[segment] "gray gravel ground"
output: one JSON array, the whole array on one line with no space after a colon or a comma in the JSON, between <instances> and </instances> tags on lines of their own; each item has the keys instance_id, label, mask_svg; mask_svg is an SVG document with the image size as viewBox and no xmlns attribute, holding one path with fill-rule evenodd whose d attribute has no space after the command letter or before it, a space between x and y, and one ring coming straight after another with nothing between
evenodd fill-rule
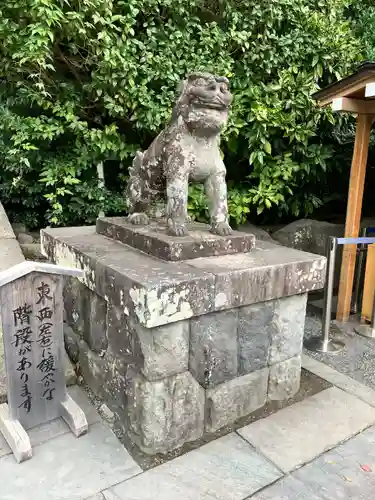
<instances>
[{"instance_id":1,"label":"gray gravel ground","mask_svg":"<svg viewBox=\"0 0 375 500\"><path fill-rule=\"evenodd\" d=\"M314 353L305 349L305 353L317 360L322 362L330 366L340 372L374 389L375 389L375 339L362 337L353 331L354 323L349 323L345 329L346 333L339 330L337 326L333 324L331 330L331 336L345 341L346 345L344 350L336 354L326 354ZM321 319L318 314L308 313L306 318L305 331L305 338L320 335L321 331Z\"/></svg>"}]
</instances>

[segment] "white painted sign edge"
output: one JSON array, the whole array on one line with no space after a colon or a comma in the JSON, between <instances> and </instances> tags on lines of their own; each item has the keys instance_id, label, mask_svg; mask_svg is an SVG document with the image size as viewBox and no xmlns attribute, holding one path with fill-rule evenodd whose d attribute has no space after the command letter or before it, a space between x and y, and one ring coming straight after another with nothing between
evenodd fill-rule
<instances>
[{"instance_id":1,"label":"white painted sign edge","mask_svg":"<svg viewBox=\"0 0 375 500\"><path fill-rule=\"evenodd\" d=\"M83 277L85 273L83 270L55 265L54 264L38 262L29 261L25 261L4 271L0 272L0 288L24 276L33 272L45 273L48 274L65 275L77 277Z\"/></svg>"}]
</instances>

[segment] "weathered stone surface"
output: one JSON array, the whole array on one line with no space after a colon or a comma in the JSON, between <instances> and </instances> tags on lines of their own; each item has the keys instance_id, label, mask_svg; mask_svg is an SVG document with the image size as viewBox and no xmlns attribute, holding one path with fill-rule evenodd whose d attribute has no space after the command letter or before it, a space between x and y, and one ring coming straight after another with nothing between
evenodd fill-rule
<instances>
[{"instance_id":1,"label":"weathered stone surface","mask_svg":"<svg viewBox=\"0 0 375 500\"><path fill-rule=\"evenodd\" d=\"M16 239L10 238L5 239L0 239L0 271L3 271L7 269L24 261L25 259L22 252L19 244Z\"/></svg>"},{"instance_id":2,"label":"weathered stone surface","mask_svg":"<svg viewBox=\"0 0 375 500\"><path fill-rule=\"evenodd\" d=\"M15 235L4 208L2 204L0 202L0 239L9 239L15 238Z\"/></svg>"},{"instance_id":3,"label":"weathered stone surface","mask_svg":"<svg viewBox=\"0 0 375 500\"><path fill-rule=\"evenodd\" d=\"M271 343L269 355L269 364L275 364L301 354L302 348L307 300L307 294L303 294L277 300L274 305L273 326L271 330Z\"/></svg>"},{"instance_id":4,"label":"weathered stone surface","mask_svg":"<svg viewBox=\"0 0 375 500\"><path fill-rule=\"evenodd\" d=\"M65 382L67 386L75 385L76 381L76 375L74 369L66 352L67 351L63 351L62 358L63 356L63 362L65 377Z\"/></svg>"},{"instance_id":5,"label":"weathered stone surface","mask_svg":"<svg viewBox=\"0 0 375 500\"><path fill-rule=\"evenodd\" d=\"M202 386L209 387L233 378L237 376L237 336L238 314L237 310L229 310L194 318L190 320L190 347L189 368L194 376Z\"/></svg>"},{"instance_id":6,"label":"weathered stone surface","mask_svg":"<svg viewBox=\"0 0 375 500\"><path fill-rule=\"evenodd\" d=\"M66 351L70 359L73 363L77 363L79 358L79 336L75 333L71 327L64 323L64 342Z\"/></svg>"},{"instance_id":7,"label":"weathered stone surface","mask_svg":"<svg viewBox=\"0 0 375 500\"><path fill-rule=\"evenodd\" d=\"M263 241L268 241L272 243L276 243L275 242L268 232L260 227L254 225L249 222L246 222L246 223L240 226L239 229L240 232L253 234L255 236L256 240Z\"/></svg>"},{"instance_id":8,"label":"weathered stone surface","mask_svg":"<svg viewBox=\"0 0 375 500\"><path fill-rule=\"evenodd\" d=\"M108 339L108 351L110 351L110 355L113 353L126 364L135 365L142 367L144 362L142 350L136 328L135 322L125 314L121 308L112 305L108 302L107 315L107 330L106 335Z\"/></svg>"},{"instance_id":9,"label":"weathered stone surface","mask_svg":"<svg viewBox=\"0 0 375 500\"><path fill-rule=\"evenodd\" d=\"M181 321L173 324L166 325L152 329L147 329L140 326L136 327L141 350L144 358L142 372L148 380L153 381L187 371L189 360L189 321Z\"/></svg>"},{"instance_id":10,"label":"weathered stone surface","mask_svg":"<svg viewBox=\"0 0 375 500\"><path fill-rule=\"evenodd\" d=\"M80 371L83 376L85 381L95 394L104 400L112 412L116 414L120 420L124 420L126 416L127 401L126 388L126 380L128 369L132 366L130 363L131 356L129 354L129 359L120 357L118 354L108 350L105 355L101 356L91 351L85 342L81 340L79 343L79 363Z\"/></svg>"},{"instance_id":11,"label":"weathered stone surface","mask_svg":"<svg viewBox=\"0 0 375 500\"><path fill-rule=\"evenodd\" d=\"M315 253L321 255L325 255L326 242L328 237L331 236L342 237L344 233L344 226L323 221L308 219L302 219L296 221L273 233L272 237L283 245L305 251Z\"/></svg>"},{"instance_id":12,"label":"weathered stone surface","mask_svg":"<svg viewBox=\"0 0 375 500\"><path fill-rule=\"evenodd\" d=\"M107 305L105 300L96 293L93 292L76 278L69 278L65 280L64 293L64 307L66 319L69 325L73 327L87 343L91 350L99 354L106 350L108 346L108 340L106 335L107 327Z\"/></svg>"},{"instance_id":13,"label":"weathered stone surface","mask_svg":"<svg viewBox=\"0 0 375 500\"><path fill-rule=\"evenodd\" d=\"M103 492L106 500L241 500L276 480L281 476L280 471L237 435L233 433L209 443L162 465L154 468L137 477L131 479Z\"/></svg>"},{"instance_id":14,"label":"weathered stone surface","mask_svg":"<svg viewBox=\"0 0 375 500\"><path fill-rule=\"evenodd\" d=\"M269 370L265 368L221 384L215 387L206 390L206 418L205 425L206 431L214 431L226 425L229 425L238 419L251 413L266 404Z\"/></svg>"},{"instance_id":15,"label":"weathered stone surface","mask_svg":"<svg viewBox=\"0 0 375 500\"><path fill-rule=\"evenodd\" d=\"M270 367L270 371L268 393L268 398L271 400L284 400L290 398L298 392L300 386L301 366L301 356L296 356L292 358L274 365Z\"/></svg>"},{"instance_id":16,"label":"weathered stone surface","mask_svg":"<svg viewBox=\"0 0 375 500\"><path fill-rule=\"evenodd\" d=\"M30 244L20 244L21 249L25 258L29 260L38 261L44 261L47 259L43 255L41 251L40 243L32 243Z\"/></svg>"},{"instance_id":17,"label":"weathered stone surface","mask_svg":"<svg viewBox=\"0 0 375 500\"><path fill-rule=\"evenodd\" d=\"M226 124L232 99L227 78L219 77L206 73L193 73L188 75L180 87L181 92L175 104L171 120L164 130L160 133L146 151L137 153L129 170L129 181L127 187L127 199L129 207L129 221L136 225L145 225L154 212L155 205L166 202L165 215L169 234L180 237L187 236L186 222L188 218L187 206L188 200L188 181L204 182L210 216L211 231L223 237L232 232L228 222L226 169L221 157L219 145L221 130Z\"/></svg>"},{"instance_id":18,"label":"weathered stone surface","mask_svg":"<svg viewBox=\"0 0 375 500\"><path fill-rule=\"evenodd\" d=\"M125 217L99 218L96 224L96 231L100 234L121 242L155 257L169 261L180 261L203 257L249 252L255 246L255 235L247 234L236 231L230 235L222 237L210 232L209 226L199 223L188 223L189 234L183 238L169 235L166 226L160 221L153 221L147 226L133 226Z\"/></svg>"},{"instance_id":19,"label":"weathered stone surface","mask_svg":"<svg viewBox=\"0 0 375 500\"><path fill-rule=\"evenodd\" d=\"M11 224L11 227L15 235L16 236L17 236L21 233L27 233L27 229L25 225L22 223L16 222Z\"/></svg>"},{"instance_id":20,"label":"weathered stone surface","mask_svg":"<svg viewBox=\"0 0 375 500\"><path fill-rule=\"evenodd\" d=\"M17 235L17 239L20 244L32 244L34 243L34 239L30 234L26 233L21 233Z\"/></svg>"},{"instance_id":21,"label":"weathered stone surface","mask_svg":"<svg viewBox=\"0 0 375 500\"><path fill-rule=\"evenodd\" d=\"M87 434L77 439L70 432L42 444L38 446L32 459L19 466L15 466L14 457L10 455L0 458L0 479L2 486L1 495L2 499L27 500L34 498L40 500L80 500L91 496L102 490L141 473L141 469L136 463L107 426L99 422L91 426Z\"/></svg>"},{"instance_id":22,"label":"weathered stone surface","mask_svg":"<svg viewBox=\"0 0 375 500\"><path fill-rule=\"evenodd\" d=\"M341 442L349 438L375 422L375 409L358 399L336 388L332 387L281 410L265 418L251 424L237 431L246 440L282 470L288 472L309 461Z\"/></svg>"},{"instance_id":23,"label":"weathered stone surface","mask_svg":"<svg viewBox=\"0 0 375 500\"><path fill-rule=\"evenodd\" d=\"M87 311L89 316L87 322L86 328L84 329L83 336L84 339L92 351L101 354L106 351L108 345L108 341L106 333L107 327L107 306L106 301L97 294L89 291L89 311Z\"/></svg>"},{"instance_id":24,"label":"weathered stone surface","mask_svg":"<svg viewBox=\"0 0 375 500\"><path fill-rule=\"evenodd\" d=\"M275 301L268 301L239 308L238 313L238 371L240 375L244 375L268 366L270 342L271 342L271 333L274 333L273 337L275 337L277 332L274 332L275 328L273 321L275 306Z\"/></svg>"},{"instance_id":25,"label":"weathered stone surface","mask_svg":"<svg viewBox=\"0 0 375 500\"><path fill-rule=\"evenodd\" d=\"M279 245L263 241L256 241L256 246L250 253L216 257L212 259L195 259L188 262L190 266L212 273L216 278L216 286L215 305L216 309L224 309L252 304L303 293L323 288L325 279L326 258L283 247Z\"/></svg>"},{"instance_id":26,"label":"weathered stone surface","mask_svg":"<svg viewBox=\"0 0 375 500\"><path fill-rule=\"evenodd\" d=\"M95 233L95 228L91 227L50 229L42 231L42 243L44 251L54 263L62 263L85 270L87 274L82 280L88 287L124 311L128 315L133 315L140 324L149 328L198 316L211 312L241 306L320 289L324 286L326 259L266 242L257 242L256 248L249 253L198 259L173 264L157 260Z\"/></svg>"},{"instance_id":27,"label":"weathered stone surface","mask_svg":"<svg viewBox=\"0 0 375 500\"><path fill-rule=\"evenodd\" d=\"M95 233L95 228L64 228L57 234L55 229L42 230L42 244L45 252L53 262L64 262L70 266L77 267L86 271L86 276L80 280L113 305L121 308L127 316L133 316L140 324L149 328L178 321L210 312L214 307L215 280L212 274L194 268L185 263L172 264L155 259Z\"/></svg>"},{"instance_id":28,"label":"weathered stone surface","mask_svg":"<svg viewBox=\"0 0 375 500\"><path fill-rule=\"evenodd\" d=\"M326 255L326 247L328 236L341 237L344 235L344 225L329 223L329 222L307 219L301 219L290 224L272 234L273 239L286 246L320 255ZM340 274L342 258L342 246L338 246L335 264L335 286L338 286Z\"/></svg>"},{"instance_id":29,"label":"weathered stone surface","mask_svg":"<svg viewBox=\"0 0 375 500\"><path fill-rule=\"evenodd\" d=\"M65 277L64 282L63 301L64 299L64 316L67 324L73 328L76 333L83 337L84 331L87 326L87 313L90 309L89 298L90 290L77 279L72 277Z\"/></svg>"},{"instance_id":30,"label":"weathered stone surface","mask_svg":"<svg viewBox=\"0 0 375 500\"><path fill-rule=\"evenodd\" d=\"M144 451L151 454L161 453L172 450L187 442L200 438L204 431L204 390L188 371L159 381L151 382L146 380L142 375L134 376L130 379L127 389L128 403L129 432L134 442Z\"/></svg>"},{"instance_id":31,"label":"weathered stone surface","mask_svg":"<svg viewBox=\"0 0 375 500\"><path fill-rule=\"evenodd\" d=\"M375 460L375 428L371 427L335 448L327 452L302 468L294 472L292 476L302 484L305 490L319 492L319 500L321 496L324 491L324 498L328 500L341 500L345 499L360 500L372 500L374 496L375 482L374 466ZM300 500L299 496L292 496L287 500ZM371 464L367 472L365 466Z\"/></svg>"}]
</instances>

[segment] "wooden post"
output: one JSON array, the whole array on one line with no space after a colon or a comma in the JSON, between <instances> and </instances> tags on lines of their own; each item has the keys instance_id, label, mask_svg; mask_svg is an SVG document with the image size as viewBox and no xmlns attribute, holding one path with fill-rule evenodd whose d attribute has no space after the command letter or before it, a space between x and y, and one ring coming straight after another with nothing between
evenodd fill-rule
<instances>
[{"instance_id":1,"label":"wooden post","mask_svg":"<svg viewBox=\"0 0 375 500\"><path fill-rule=\"evenodd\" d=\"M359 114L357 120L356 135L351 170L346 219L345 232L345 237L358 237L360 228L363 195L368 153L368 149L371 127L374 119L373 115ZM345 245L343 255L339 287L338 304L336 320L344 322L348 321L350 313L356 258L356 245Z\"/></svg>"}]
</instances>

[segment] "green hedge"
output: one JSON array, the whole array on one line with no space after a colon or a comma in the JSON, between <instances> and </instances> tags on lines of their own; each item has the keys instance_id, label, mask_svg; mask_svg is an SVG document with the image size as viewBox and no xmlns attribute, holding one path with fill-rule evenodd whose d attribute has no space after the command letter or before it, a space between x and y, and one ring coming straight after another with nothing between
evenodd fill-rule
<instances>
[{"instance_id":1,"label":"green hedge","mask_svg":"<svg viewBox=\"0 0 375 500\"><path fill-rule=\"evenodd\" d=\"M249 215L267 211L281 216L307 214L320 204L325 171L335 167L331 113L317 109L310 96L316 89L347 73L360 58L360 44L342 13L348 2L336 0L158 0L19 0L4 3L0 10L0 195L8 210L31 226L71 224L92 222L100 209L111 214L124 212L123 192L128 164L137 148L146 148L169 117L177 83L191 70L207 70L229 76L235 97L232 114L222 142L230 184L230 212L233 220L239 222ZM205 216L204 197L199 188L192 187L189 208L198 219ZM96 167L102 160L104 164L107 190L97 188Z\"/></svg>"}]
</instances>

